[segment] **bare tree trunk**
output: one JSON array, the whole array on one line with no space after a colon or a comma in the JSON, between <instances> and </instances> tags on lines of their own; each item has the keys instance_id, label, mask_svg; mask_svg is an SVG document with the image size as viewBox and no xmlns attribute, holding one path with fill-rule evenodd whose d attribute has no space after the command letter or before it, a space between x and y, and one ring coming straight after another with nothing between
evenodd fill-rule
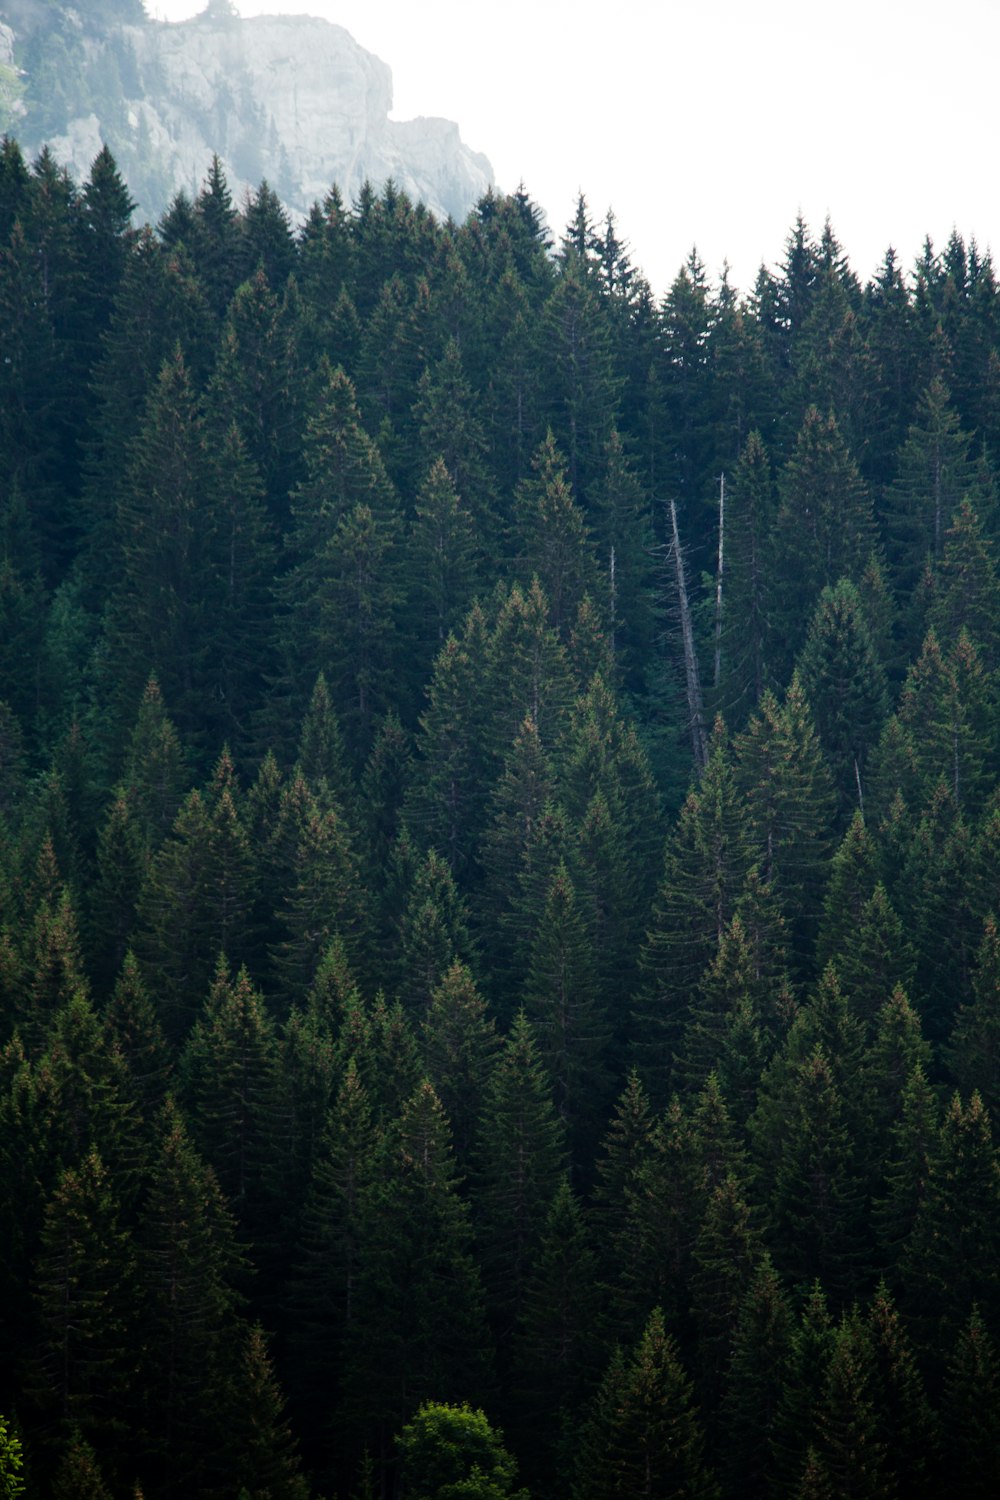
<instances>
[{"instance_id":1,"label":"bare tree trunk","mask_svg":"<svg viewBox=\"0 0 1000 1500\"><path fill-rule=\"evenodd\" d=\"M717 692L720 687L722 644L723 607L724 537L725 515L725 475L721 474L720 479L718 546L716 594L715 629L714 688Z\"/></svg>"},{"instance_id":2,"label":"bare tree trunk","mask_svg":"<svg viewBox=\"0 0 1000 1500\"><path fill-rule=\"evenodd\" d=\"M690 725L694 758L699 771L703 770L707 760L707 742L704 723L704 711L698 664L695 652L693 632L677 519L675 502L671 499L670 506L675 567L685 666Z\"/></svg>"}]
</instances>

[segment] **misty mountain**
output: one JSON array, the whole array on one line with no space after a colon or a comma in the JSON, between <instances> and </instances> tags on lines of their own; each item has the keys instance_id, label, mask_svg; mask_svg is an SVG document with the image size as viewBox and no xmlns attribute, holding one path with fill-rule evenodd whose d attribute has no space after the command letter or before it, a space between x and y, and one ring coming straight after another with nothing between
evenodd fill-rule
<instances>
[{"instance_id":1,"label":"misty mountain","mask_svg":"<svg viewBox=\"0 0 1000 1500\"><path fill-rule=\"evenodd\" d=\"M51 0L8 0L0 6L0 127L16 134L31 154L45 145L82 180L102 144L108 144L129 182L141 215L156 220L177 192L196 193L213 152L221 157L235 197L266 179L293 216L300 216L336 182L349 202L367 178L377 188L389 179L440 217L462 218L494 180L488 159L463 144L456 123L436 118L393 121L391 68L358 45L344 28L307 16L239 19L224 0L213 0L201 16L180 24L149 21L139 0L88 0L86 12Z\"/></svg>"}]
</instances>

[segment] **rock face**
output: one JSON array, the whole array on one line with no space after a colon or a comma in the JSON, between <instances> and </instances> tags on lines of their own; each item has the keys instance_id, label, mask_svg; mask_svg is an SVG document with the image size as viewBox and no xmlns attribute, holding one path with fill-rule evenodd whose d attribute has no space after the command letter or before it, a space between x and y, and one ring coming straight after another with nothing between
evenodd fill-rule
<instances>
[{"instance_id":1,"label":"rock face","mask_svg":"<svg viewBox=\"0 0 1000 1500\"><path fill-rule=\"evenodd\" d=\"M336 182L346 203L353 201L366 178L378 189L388 178L439 216L461 219L494 182L489 160L462 144L457 125L438 118L391 122L392 80L389 66L362 49L343 28L309 17L263 17L243 20L224 14L206 14L180 25L150 22L95 29L66 7L60 32L48 40L38 31L16 55L26 86L7 125L32 153L45 142L78 180L84 179L103 141L109 145L145 217L156 219L177 192L197 193L214 151L221 157L235 198L265 179L297 220ZM61 78L55 100L37 85L55 70Z\"/></svg>"}]
</instances>

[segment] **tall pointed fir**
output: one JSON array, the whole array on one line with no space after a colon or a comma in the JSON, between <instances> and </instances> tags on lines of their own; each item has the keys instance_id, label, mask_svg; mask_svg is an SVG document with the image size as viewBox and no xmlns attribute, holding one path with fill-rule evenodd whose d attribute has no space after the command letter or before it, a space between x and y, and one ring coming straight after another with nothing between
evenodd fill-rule
<instances>
[{"instance_id":1,"label":"tall pointed fir","mask_svg":"<svg viewBox=\"0 0 1000 1500\"><path fill-rule=\"evenodd\" d=\"M624 1368L612 1364L583 1432L573 1492L574 1500L608 1500L620 1494L672 1494L688 1496L693 1500L710 1500L720 1492L704 1457L705 1438L691 1383L682 1366L676 1344L666 1332L659 1307L652 1312L641 1337Z\"/></svg>"},{"instance_id":2,"label":"tall pointed fir","mask_svg":"<svg viewBox=\"0 0 1000 1500\"><path fill-rule=\"evenodd\" d=\"M159 1142L137 1230L142 1362L139 1384L142 1403L140 1425L148 1461L167 1487L197 1489L217 1478L218 1417L228 1382L235 1335L235 1311L239 1300L233 1284L240 1264L235 1245L234 1226L215 1177L192 1146L176 1106L169 1100L159 1120Z\"/></svg>"},{"instance_id":3,"label":"tall pointed fir","mask_svg":"<svg viewBox=\"0 0 1000 1500\"><path fill-rule=\"evenodd\" d=\"M652 910L650 928L640 956L641 986L636 1000L633 1040L635 1058L655 1100L662 1101L699 979L715 955L719 941L732 916L752 860L747 807L738 790L721 720L714 731L708 762L698 784L687 794L674 831L668 836L662 876Z\"/></svg>"},{"instance_id":4,"label":"tall pointed fir","mask_svg":"<svg viewBox=\"0 0 1000 1500\"><path fill-rule=\"evenodd\" d=\"M549 885L535 939L525 990L526 1010L535 1027L540 1054L552 1080L556 1105L571 1143L571 1169L578 1175L591 1157L609 1083L606 1054L609 1032L608 1020L593 984L593 957L571 879L564 865L558 867Z\"/></svg>"},{"instance_id":5,"label":"tall pointed fir","mask_svg":"<svg viewBox=\"0 0 1000 1500\"><path fill-rule=\"evenodd\" d=\"M503 1350L523 1308L529 1271L554 1194L562 1177L565 1155L565 1136L551 1099L551 1087L539 1057L533 1030L523 1011L517 1015L484 1091L472 1171L472 1203L489 1315Z\"/></svg>"},{"instance_id":6,"label":"tall pointed fir","mask_svg":"<svg viewBox=\"0 0 1000 1500\"><path fill-rule=\"evenodd\" d=\"M354 1442L363 1437L382 1460L389 1458L391 1436L414 1405L432 1397L448 1400L480 1396L491 1362L478 1269L473 1259L468 1207L458 1194L448 1123L433 1087L425 1080L404 1107L383 1180L372 1186L364 1206L357 1319L349 1326L344 1357L344 1414L354 1421Z\"/></svg>"},{"instance_id":7,"label":"tall pointed fir","mask_svg":"<svg viewBox=\"0 0 1000 1500\"><path fill-rule=\"evenodd\" d=\"M870 499L832 413L826 418L814 407L808 408L793 453L779 476L780 501L774 528L774 545L770 568L782 582L772 619L776 643L779 636L792 658L803 638L803 624L808 618L822 589L845 577L859 582L876 538ZM784 655L778 680L785 676L790 656Z\"/></svg>"}]
</instances>

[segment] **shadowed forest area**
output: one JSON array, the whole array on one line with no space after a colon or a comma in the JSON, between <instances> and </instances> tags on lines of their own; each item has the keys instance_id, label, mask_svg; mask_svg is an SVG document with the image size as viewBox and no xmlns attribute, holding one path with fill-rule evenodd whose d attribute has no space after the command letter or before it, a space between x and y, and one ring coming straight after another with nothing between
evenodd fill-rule
<instances>
[{"instance_id":1,"label":"shadowed forest area","mask_svg":"<svg viewBox=\"0 0 1000 1500\"><path fill-rule=\"evenodd\" d=\"M267 184L236 208L217 159L195 199L177 198L157 228L133 228L130 192L106 149L83 184L5 137L0 156L0 1494L86 1500L376 1500L992 1497L1000 1492L1000 1169L991 1121L1000 1106L1000 508L1000 290L990 258L956 234L906 268L893 251L863 285L828 223L817 237L800 221L748 294L709 278L695 253L656 300L614 224L579 211L556 242L526 192L487 195L464 224L440 223L389 185L346 206L334 188L296 232Z\"/></svg>"}]
</instances>

